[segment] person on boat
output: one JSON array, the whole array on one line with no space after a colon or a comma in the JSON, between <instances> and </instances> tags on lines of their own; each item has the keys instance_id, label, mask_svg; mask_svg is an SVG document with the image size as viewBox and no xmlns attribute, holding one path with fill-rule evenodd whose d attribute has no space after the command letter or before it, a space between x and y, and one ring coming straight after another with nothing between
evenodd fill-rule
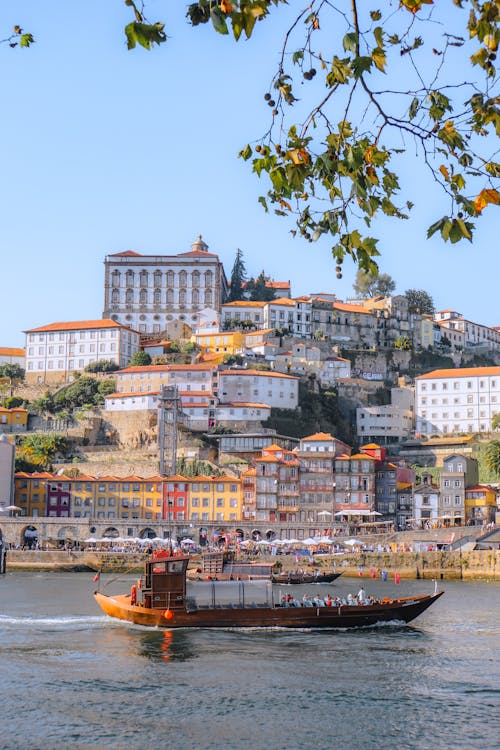
<instances>
[{"instance_id":1,"label":"person on boat","mask_svg":"<svg viewBox=\"0 0 500 750\"><path fill-rule=\"evenodd\" d=\"M282 595L281 597L280 604L281 607L289 607L286 595Z\"/></svg>"},{"instance_id":2,"label":"person on boat","mask_svg":"<svg viewBox=\"0 0 500 750\"><path fill-rule=\"evenodd\" d=\"M351 606L357 604L357 602L351 593L350 592L347 596L347 605Z\"/></svg>"},{"instance_id":3,"label":"person on boat","mask_svg":"<svg viewBox=\"0 0 500 750\"><path fill-rule=\"evenodd\" d=\"M332 605L332 599L330 595L328 594L325 598L325 603L327 607L331 607Z\"/></svg>"},{"instance_id":4,"label":"person on boat","mask_svg":"<svg viewBox=\"0 0 500 750\"><path fill-rule=\"evenodd\" d=\"M361 605L365 604L366 598L366 593L363 587L361 587L357 595L357 599L359 603Z\"/></svg>"},{"instance_id":5,"label":"person on boat","mask_svg":"<svg viewBox=\"0 0 500 750\"><path fill-rule=\"evenodd\" d=\"M313 602L315 606L320 607L324 607L325 605L325 604L322 598L318 596L316 596L313 598Z\"/></svg>"},{"instance_id":6,"label":"person on boat","mask_svg":"<svg viewBox=\"0 0 500 750\"><path fill-rule=\"evenodd\" d=\"M303 606L307 607L311 607L314 605L313 604L309 595L305 593L302 600Z\"/></svg>"}]
</instances>

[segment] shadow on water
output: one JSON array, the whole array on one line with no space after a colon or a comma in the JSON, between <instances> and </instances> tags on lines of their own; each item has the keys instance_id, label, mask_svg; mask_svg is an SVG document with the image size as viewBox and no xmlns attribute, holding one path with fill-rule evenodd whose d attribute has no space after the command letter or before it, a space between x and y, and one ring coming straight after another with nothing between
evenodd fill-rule
<instances>
[{"instance_id":1,"label":"shadow on water","mask_svg":"<svg viewBox=\"0 0 500 750\"><path fill-rule=\"evenodd\" d=\"M189 634L181 631L175 631L171 630L159 631L140 633L138 636L140 640L138 646L138 654L153 661L162 661L185 662L197 657L197 655L193 649Z\"/></svg>"}]
</instances>

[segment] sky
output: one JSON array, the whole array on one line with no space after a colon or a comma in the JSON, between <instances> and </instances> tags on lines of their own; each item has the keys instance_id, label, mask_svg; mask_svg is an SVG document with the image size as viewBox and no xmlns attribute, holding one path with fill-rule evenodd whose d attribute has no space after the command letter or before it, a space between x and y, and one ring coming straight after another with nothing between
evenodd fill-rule
<instances>
[{"instance_id":1,"label":"sky","mask_svg":"<svg viewBox=\"0 0 500 750\"><path fill-rule=\"evenodd\" d=\"M331 291L341 299L352 297L356 266L346 261L342 280L337 280L328 238L313 244L291 237L293 222L264 212L256 199L268 189L236 154L268 129L269 111L263 99L278 60L278 20L259 24L257 37L237 43L203 28L192 29L184 19L186 2L147 1L149 20L167 20L168 42L151 51L126 49L122 27L130 20L130 10L119 0L62 3L58 0L18 0L5 4L0 18L0 39L17 23L35 36L36 42L28 51L0 45L3 103L0 125L1 182L0 197L2 235L0 346L24 346L24 330L53 322L97 319L103 315L104 256L130 249L143 254L175 254L188 251L199 233L219 256L229 277L237 248L242 249L248 275L256 275L263 269L275 280L291 280L293 295ZM497 209L490 206L477 227L474 243L445 244L436 236L427 241L425 228L448 209L435 213L440 197L429 184L418 161L401 165L407 180L403 197L418 204L409 223L385 219L376 228L381 253L380 271L392 275L398 294L412 287L429 291L438 309L452 308L467 318L488 325L500 325L496 296L499 278Z\"/></svg>"}]
</instances>

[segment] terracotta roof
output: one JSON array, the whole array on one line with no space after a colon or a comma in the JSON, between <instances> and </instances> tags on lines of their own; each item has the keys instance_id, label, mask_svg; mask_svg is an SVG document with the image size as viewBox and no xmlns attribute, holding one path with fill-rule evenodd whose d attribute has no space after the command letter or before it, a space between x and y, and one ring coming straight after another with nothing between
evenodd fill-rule
<instances>
[{"instance_id":1,"label":"terracotta roof","mask_svg":"<svg viewBox=\"0 0 500 750\"><path fill-rule=\"evenodd\" d=\"M279 289L289 289L290 287L290 281L266 281L266 287L270 288Z\"/></svg>"},{"instance_id":2,"label":"terracotta roof","mask_svg":"<svg viewBox=\"0 0 500 750\"><path fill-rule=\"evenodd\" d=\"M21 348L0 347L0 356L6 356L25 357L25 350Z\"/></svg>"},{"instance_id":3,"label":"terracotta roof","mask_svg":"<svg viewBox=\"0 0 500 750\"><path fill-rule=\"evenodd\" d=\"M396 485L398 490L403 490L408 489L412 487L412 483L410 482L397 482Z\"/></svg>"},{"instance_id":4,"label":"terracotta roof","mask_svg":"<svg viewBox=\"0 0 500 750\"><path fill-rule=\"evenodd\" d=\"M291 306L295 306L295 301L291 299L281 297L283 298L277 298L269 301L267 304L271 305L275 304L279 305L283 305L291 307Z\"/></svg>"},{"instance_id":5,"label":"terracotta roof","mask_svg":"<svg viewBox=\"0 0 500 750\"><path fill-rule=\"evenodd\" d=\"M379 450L381 446L377 444L374 443L371 443L361 446L361 450L368 449L375 450Z\"/></svg>"},{"instance_id":6,"label":"terracotta roof","mask_svg":"<svg viewBox=\"0 0 500 750\"><path fill-rule=\"evenodd\" d=\"M213 366L207 365L193 365L174 364L170 365L154 365L142 366L128 367L118 371L114 375L118 374L141 373L165 372L186 371L201 371L205 372L214 370Z\"/></svg>"},{"instance_id":7,"label":"terracotta roof","mask_svg":"<svg viewBox=\"0 0 500 750\"><path fill-rule=\"evenodd\" d=\"M26 333L56 331L85 330L94 329L100 329L117 328L124 329L128 327L110 319L100 319L96 320L92 320L65 322L57 322L24 331Z\"/></svg>"},{"instance_id":8,"label":"terracotta roof","mask_svg":"<svg viewBox=\"0 0 500 750\"><path fill-rule=\"evenodd\" d=\"M333 436L331 434L327 433L320 432L309 436L302 439L302 442L313 441L329 441L334 440Z\"/></svg>"},{"instance_id":9,"label":"terracotta roof","mask_svg":"<svg viewBox=\"0 0 500 750\"><path fill-rule=\"evenodd\" d=\"M240 308L243 307L264 307L267 303L263 301L239 300L237 301L229 302L222 305L223 308L232 307Z\"/></svg>"},{"instance_id":10,"label":"terracotta roof","mask_svg":"<svg viewBox=\"0 0 500 750\"><path fill-rule=\"evenodd\" d=\"M220 376L234 375L257 376L271 377L288 379L295 380L299 380L296 377L287 375L283 373L279 373L274 371L262 370L243 369L241 370L223 370L219 372Z\"/></svg>"},{"instance_id":11,"label":"terracotta roof","mask_svg":"<svg viewBox=\"0 0 500 750\"><path fill-rule=\"evenodd\" d=\"M141 397L146 396L156 396L160 395L161 391L152 391L144 392L116 392L106 395L104 399L119 398Z\"/></svg>"},{"instance_id":12,"label":"terracotta roof","mask_svg":"<svg viewBox=\"0 0 500 750\"><path fill-rule=\"evenodd\" d=\"M374 457L367 454L361 453L357 453L359 454L352 455L348 458L358 460L362 459L365 460L371 460L375 461L376 460Z\"/></svg>"},{"instance_id":13,"label":"terracotta roof","mask_svg":"<svg viewBox=\"0 0 500 750\"><path fill-rule=\"evenodd\" d=\"M449 369L439 369L416 377L415 380L449 378L473 377L488 376L500 376L500 366L491 366L489 367L463 368Z\"/></svg>"},{"instance_id":14,"label":"terracotta roof","mask_svg":"<svg viewBox=\"0 0 500 750\"><path fill-rule=\"evenodd\" d=\"M228 407L233 407L240 408L238 407L261 408L270 409L269 404L252 402L229 402L225 403L219 403L218 406L219 408Z\"/></svg>"},{"instance_id":15,"label":"terracotta roof","mask_svg":"<svg viewBox=\"0 0 500 750\"><path fill-rule=\"evenodd\" d=\"M366 315L371 315L370 311L361 305L357 305L338 302L335 301L333 304L333 308L341 311L348 312L358 313Z\"/></svg>"},{"instance_id":16,"label":"terracotta roof","mask_svg":"<svg viewBox=\"0 0 500 750\"><path fill-rule=\"evenodd\" d=\"M217 254L209 253L208 251L196 250L192 250L187 252L178 254L174 257L201 257L218 258Z\"/></svg>"}]
</instances>

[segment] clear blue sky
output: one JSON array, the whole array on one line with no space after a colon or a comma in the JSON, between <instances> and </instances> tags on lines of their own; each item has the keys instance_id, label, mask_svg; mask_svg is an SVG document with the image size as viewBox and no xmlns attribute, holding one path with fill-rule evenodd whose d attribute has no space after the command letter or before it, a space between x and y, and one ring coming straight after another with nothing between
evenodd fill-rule
<instances>
[{"instance_id":1,"label":"clear blue sky","mask_svg":"<svg viewBox=\"0 0 500 750\"><path fill-rule=\"evenodd\" d=\"M337 281L327 239L311 245L289 235L290 223L262 210L256 199L267 188L236 155L241 147L267 130L269 111L262 100L278 56L276 25L266 22L259 25L257 38L237 44L204 28L191 29L184 20L186 3L148 0L149 19L169 19L169 41L152 52L125 49L123 27L131 15L121 0L106 1L14 0L3 5L0 38L18 23L36 36L36 44L27 51L1 46L3 110L0 124L2 239L0 346L24 346L23 330L55 321L100 318L103 306L103 262L105 255L130 249L146 254L173 254L187 251L199 232L223 262L229 276L237 247L241 248L250 276L264 270L277 280L291 280L293 295L330 290L342 299L351 296L356 267L346 262L343 280ZM478 225L474 244L445 245L437 238L425 240L426 227L449 208L444 205L436 212L437 193L423 183L419 165L404 168L410 179L405 196L419 205L410 222L386 221L376 226L383 255L379 269L392 275L401 294L408 288L425 288L433 297L437 308L455 308L469 318L490 325L500 325L496 302L500 265L498 259L498 210L490 206Z\"/></svg>"}]
</instances>

